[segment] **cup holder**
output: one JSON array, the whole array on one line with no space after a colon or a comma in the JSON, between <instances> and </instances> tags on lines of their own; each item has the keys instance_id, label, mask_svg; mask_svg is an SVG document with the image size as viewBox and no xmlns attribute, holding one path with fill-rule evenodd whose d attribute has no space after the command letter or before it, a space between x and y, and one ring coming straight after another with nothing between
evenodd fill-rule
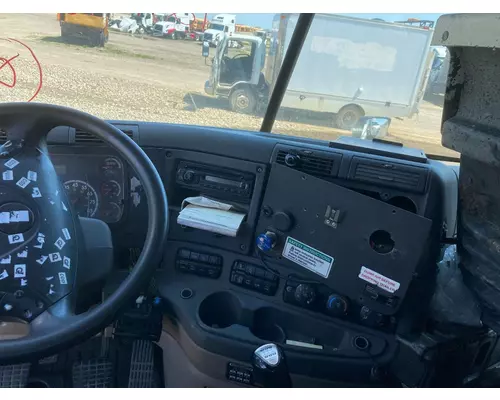
<instances>
[{"instance_id":1,"label":"cup holder","mask_svg":"<svg viewBox=\"0 0 500 400\"><path fill-rule=\"evenodd\" d=\"M199 316L202 323L212 328L221 329L228 327L239 322L241 318L241 313L242 309L239 300L232 294L228 292L217 292L206 297L201 303L199 309Z\"/></svg>"},{"instance_id":2,"label":"cup holder","mask_svg":"<svg viewBox=\"0 0 500 400\"><path fill-rule=\"evenodd\" d=\"M283 328L278 322L279 319L274 310L270 308L261 308L256 311L254 315L251 331L254 335L260 339L276 343L285 343L286 339L286 334Z\"/></svg>"}]
</instances>

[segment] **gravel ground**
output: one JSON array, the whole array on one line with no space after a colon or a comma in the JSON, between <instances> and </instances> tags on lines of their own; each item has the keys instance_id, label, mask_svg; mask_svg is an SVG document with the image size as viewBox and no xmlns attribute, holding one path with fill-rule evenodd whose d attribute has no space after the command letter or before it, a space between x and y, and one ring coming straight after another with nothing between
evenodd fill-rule
<instances>
[{"instance_id":1,"label":"gravel ground","mask_svg":"<svg viewBox=\"0 0 500 400\"><path fill-rule=\"evenodd\" d=\"M52 103L73 107L107 119L139 120L214 126L251 130L258 130L263 118L230 112L225 103L204 95L203 85L209 74L209 67L204 65L199 43L195 42L133 37L121 34L111 33L109 42L104 49L91 48L77 44L61 43L58 24L53 14L39 16L30 24L22 23L26 15L0 15L2 29L8 36L21 40L32 48L42 65L43 73L43 85L36 101ZM435 154L457 155L442 147L440 141L441 107L424 101L418 117L411 120L393 120L390 130L390 138ZM20 54L12 63L16 71L16 85L13 89L0 84L0 101L25 101L31 97L38 84L38 69L29 52L19 44L2 40L0 44L0 57L8 58ZM281 114L275 124L274 132L331 140L350 133L331 128L328 120L315 120L300 117L300 123L293 117ZM3 67L0 71L0 82L12 83L12 71Z\"/></svg>"}]
</instances>

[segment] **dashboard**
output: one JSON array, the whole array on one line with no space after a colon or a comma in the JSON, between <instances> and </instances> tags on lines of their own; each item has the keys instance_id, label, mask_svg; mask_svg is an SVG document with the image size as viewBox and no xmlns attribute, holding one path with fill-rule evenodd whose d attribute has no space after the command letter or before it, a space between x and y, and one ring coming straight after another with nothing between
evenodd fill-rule
<instances>
[{"instance_id":1,"label":"dashboard","mask_svg":"<svg viewBox=\"0 0 500 400\"><path fill-rule=\"evenodd\" d=\"M110 121L139 144L155 165L164 183L170 205L170 229L162 263L156 267L155 284L166 305L166 313L174 323L170 333L179 342L195 367L214 378L252 385L251 354L260 345L270 341L278 343L285 349L291 373L320 380L359 384L373 381L373 362L390 368L407 359L414 343L407 338L424 326L435 277L441 238L454 236L456 200L457 174L440 162L427 159L423 152L385 143L373 143L347 138L331 143L276 135L179 125ZM110 225L116 250L129 254L141 248L147 229L147 205L134 170L102 142L72 128L58 126L48 135L49 151L74 207L81 216L101 219ZM177 219L185 198L203 196L232 205L246 215L235 237L179 225ZM118 258L116 270L121 271L134 263L128 259ZM421 380L425 373L416 367L408 380ZM220 370L213 368L214 358L225 360ZM237 371L248 377L241 381L230 371Z\"/></svg>"}]
</instances>

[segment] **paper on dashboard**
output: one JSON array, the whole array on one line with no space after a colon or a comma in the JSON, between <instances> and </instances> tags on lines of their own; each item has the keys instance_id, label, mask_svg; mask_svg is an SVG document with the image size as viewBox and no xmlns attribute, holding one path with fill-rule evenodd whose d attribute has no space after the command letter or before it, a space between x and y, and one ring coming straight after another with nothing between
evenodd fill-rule
<instances>
[{"instance_id":1,"label":"paper on dashboard","mask_svg":"<svg viewBox=\"0 0 500 400\"><path fill-rule=\"evenodd\" d=\"M178 224L194 228L221 234L227 236L236 237L239 229L246 214L234 211L234 206L213 200L202 196L185 199L182 204L182 209L178 216L177 220Z\"/></svg>"}]
</instances>

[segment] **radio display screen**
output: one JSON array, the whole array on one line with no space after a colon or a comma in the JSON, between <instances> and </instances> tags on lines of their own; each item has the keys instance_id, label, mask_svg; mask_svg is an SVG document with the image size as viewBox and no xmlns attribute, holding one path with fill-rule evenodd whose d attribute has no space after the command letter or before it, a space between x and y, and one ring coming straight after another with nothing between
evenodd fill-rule
<instances>
[{"instance_id":1,"label":"radio display screen","mask_svg":"<svg viewBox=\"0 0 500 400\"><path fill-rule=\"evenodd\" d=\"M237 181L234 181L218 177L215 177L207 175L205 176L205 180L211 182L224 184L236 187L241 187L241 182Z\"/></svg>"}]
</instances>

